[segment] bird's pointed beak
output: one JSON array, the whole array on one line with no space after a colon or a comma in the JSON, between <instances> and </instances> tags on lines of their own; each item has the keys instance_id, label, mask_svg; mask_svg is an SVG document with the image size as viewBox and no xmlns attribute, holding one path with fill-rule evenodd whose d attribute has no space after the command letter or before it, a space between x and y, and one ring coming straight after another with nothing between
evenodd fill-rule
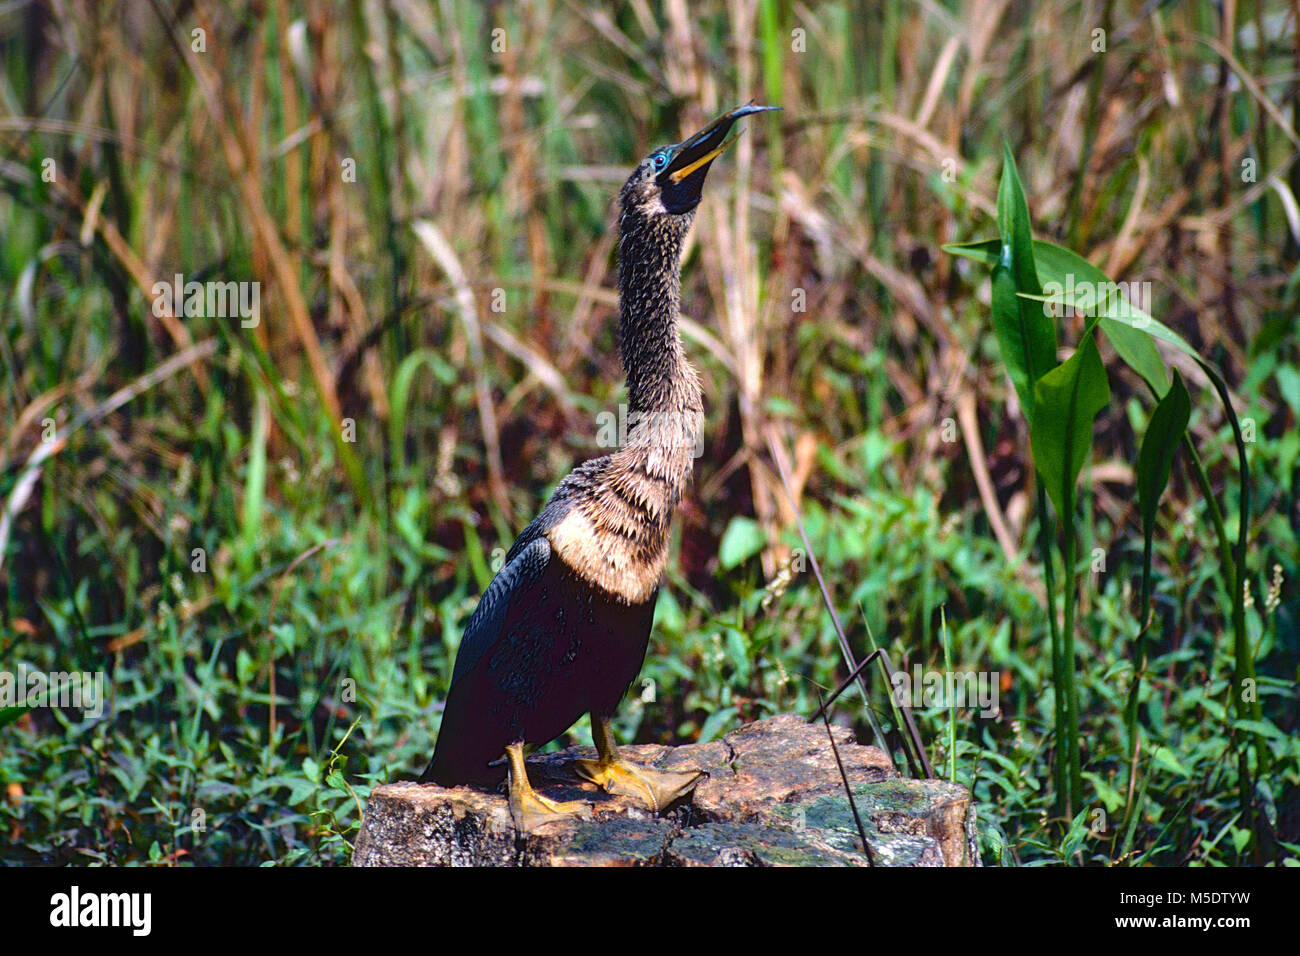
<instances>
[{"instance_id":1,"label":"bird's pointed beak","mask_svg":"<svg viewBox=\"0 0 1300 956\"><path fill-rule=\"evenodd\" d=\"M733 127L742 117L755 113L778 109L779 107L757 105L752 102L731 110L677 146L669 165L657 176L657 182L664 194L665 204L672 211L686 211L698 203L704 180L710 164L728 148L739 137L739 131L732 132Z\"/></svg>"}]
</instances>

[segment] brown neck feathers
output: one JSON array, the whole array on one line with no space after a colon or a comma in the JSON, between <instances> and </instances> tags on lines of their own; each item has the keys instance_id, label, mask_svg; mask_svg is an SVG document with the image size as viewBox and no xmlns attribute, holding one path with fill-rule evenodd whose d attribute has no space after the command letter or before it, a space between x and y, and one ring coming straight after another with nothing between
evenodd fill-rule
<instances>
[{"instance_id":1,"label":"brown neck feathers","mask_svg":"<svg viewBox=\"0 0 1300 956\"><path fill-rule=\"evenodd\" d=\"M611 455L592 462L575 489L574 504L562 522L547 532L562 558L584 578L632 605L650 600L661 579L668 552L668 532L673 513L690 478L701 435L703 413L702 392L696 372L688 362L679 335L680 259L691 216L646 218L626 209L620 220L619 278L621 347L628 388L628 425L625 444Z\"/></svg>"}]
</instances>

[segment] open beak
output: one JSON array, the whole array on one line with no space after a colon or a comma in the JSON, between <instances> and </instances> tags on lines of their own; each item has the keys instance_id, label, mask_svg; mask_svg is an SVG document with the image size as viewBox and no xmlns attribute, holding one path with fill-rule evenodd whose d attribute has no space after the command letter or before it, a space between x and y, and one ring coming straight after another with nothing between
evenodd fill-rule
<instances>
[{"instance_id":1,"label":"open beak","mask_svg":"<svg viewBox=\"0 0 1300 956\"><path fill-rule=\"evenodd\" d=\"M658 176L656 180L661 189L665 206L673 213L687 212L698 204L709 165L739 137L739 131L732 133L732 128L739 119L751 114L781 108L755 104L751 102L725 113L706 127L677 146L669 164Z\"/></svg>"}]
</instances>

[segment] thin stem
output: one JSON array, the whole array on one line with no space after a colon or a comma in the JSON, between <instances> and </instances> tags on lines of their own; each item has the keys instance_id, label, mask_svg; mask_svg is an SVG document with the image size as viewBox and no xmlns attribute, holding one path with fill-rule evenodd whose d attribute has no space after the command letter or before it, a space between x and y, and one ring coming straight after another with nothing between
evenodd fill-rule
<instances>
[{"instance_id":1,"label":"thin stem","mask_svg":"<svg viewBox=\"0 0 1300 956\"><path fill-rule=\"evenodd\" d=\"M1039 518L1039 535L1038 548L1043 562L1046 596L1046 608L1050 638L1053 684L1055 691L1054 709L1057 740L1057 755L1054 764L1054 780L1057 791L1058 806L1063 814L1068 813L1068 780L1061 736L1064 724L1062 660L1060 638L1055 613L1055 578L1049 508L1045 488L1040 482L1037 488L1037 506Z\"/></svg>"},{"instance_id":2,"label":"thin stem","mask_svg":"<svg viewBox=\"0 0 1300 956\"><path fill-rule=\"evenodd\" d=\"M1064 502L1066 513L1062 518L1062 541L1064 621L1061 634L1062 675L1064 679L1066 751L1070 800L1067 806L1067 818L1072 820L1074 813L1082 804L1082 788L1078 728L1078 702L1075 669L1074 630L1077 598L1076 531L1073 520L1074 504L1073 489L1067 487Z\"/></svg>"}]
</instances>

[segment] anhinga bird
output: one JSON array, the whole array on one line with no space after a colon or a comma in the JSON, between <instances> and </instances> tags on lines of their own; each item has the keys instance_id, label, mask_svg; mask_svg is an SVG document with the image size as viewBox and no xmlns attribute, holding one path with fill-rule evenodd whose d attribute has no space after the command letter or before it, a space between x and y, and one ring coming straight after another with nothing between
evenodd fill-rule
<instances>
[{"instance_id":1,"label":"anhinga bird","mask_svg":"<svg viewBox=\"0 0 1300 956\"><path fill-rule=\"evenodd\" d=\"M655 150L638 165L620 192L619 284L621 353L627 381L629 430L623 448L580 465L562 481L548 503L517 539L471 617L461 640L433 760L420 779L444 785L494 785L508 772L510 807L523 828L561 814L581 814L588 808L582 802L556 803L535 792L528 781L522 748L552 741L588 712L599 759L579 762L577 772L606 790L639 798L656 813L691 791L701 774L663 772L633 765L619 758L611 725L616 706L640 671L648 645L658 589L666 562L671 518L690 475L704 411L698 376L686 358L678 331L681 254L711 163L736 139L731 127L743 116L773 108L749 104L732 110L684 142Z\"/></svg>"}]
</instances>

